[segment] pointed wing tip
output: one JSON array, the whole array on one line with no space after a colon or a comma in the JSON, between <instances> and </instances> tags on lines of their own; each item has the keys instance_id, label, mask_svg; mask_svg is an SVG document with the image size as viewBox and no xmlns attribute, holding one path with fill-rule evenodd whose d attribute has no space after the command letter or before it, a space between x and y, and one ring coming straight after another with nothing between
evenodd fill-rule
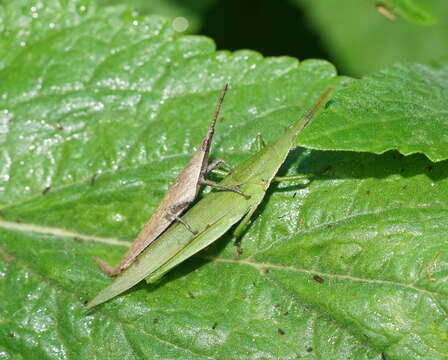
<instances>
[{"instance_id":1,"label":"pointed wing tip","mask_svg":"<svg viewBox=\"0 0 448 360\"><path fill-rule=\"evenodd\" d=\"M106 302L113 298L110 296L105 296L104 291L99 292L94 298L84 304L84 306L86 310L90 310L95 307L101 304Z\"/></svg>"}]
</instances>

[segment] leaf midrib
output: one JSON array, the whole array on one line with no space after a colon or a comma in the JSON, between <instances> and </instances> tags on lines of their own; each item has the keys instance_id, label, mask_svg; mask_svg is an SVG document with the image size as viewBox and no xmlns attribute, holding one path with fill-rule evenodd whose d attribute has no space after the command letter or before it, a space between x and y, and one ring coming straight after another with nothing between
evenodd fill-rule
<instances>
[{"instance_id":1,"label":"leaf midrib","mask_svg":"<svg viewBox=\"0 0 448 360\"><path fill-rule=\"evenodd\" d=\"M345 280L398 287L410 289L424 294L430 296L440 296L445 298L446 294L440 292L430 291L414 285L390 280L384 280L364 278L347 275L327 273L299 268L292 266L287 266L268 263L261 263L250 261L249 259L260 253L260 251L258 251L247 259L243 260L239 259L237 260L211 256L198 255L197 257L219 263L228 263L249 266L258 270L263 277L265 275L262 270L267 269L307 274L340 280ZM63 229L53 228L21 223L11 222L0 220L0 228L24 232L35 232L45 234L50 234L61 237L78 238L89 241L104 243L113 246L129 247L130 243L125 241L112 238L106 238L70 232ZM378 215L378 212L374 212L373 215ZM369 214L362 214L363 217ZM311 232L308 228L307 233ZM355 218L352 215L350 219Z\"/></svg>"}]
</instances>

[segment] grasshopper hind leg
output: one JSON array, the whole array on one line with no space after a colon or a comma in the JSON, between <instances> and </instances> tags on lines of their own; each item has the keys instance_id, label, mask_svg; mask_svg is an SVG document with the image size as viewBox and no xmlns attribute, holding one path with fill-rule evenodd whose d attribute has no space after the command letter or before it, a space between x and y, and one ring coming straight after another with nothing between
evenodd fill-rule
<instances>
[{"instance_id":1,"label":"grasshopper hind leg","mask_svg":"<svg viewBox=\"0 0 448 360\"><path fill-rule=\"evenodd\" d=\"M252 196L246 194L239 190L234 187L231 187L223 185L220 184L204 178L203 178L199 180L200 185L201 184L206 185L217 188L218 189L229 191L237 193L241 195L247 199L248 199Z\"/></svg>"}]
</instances>

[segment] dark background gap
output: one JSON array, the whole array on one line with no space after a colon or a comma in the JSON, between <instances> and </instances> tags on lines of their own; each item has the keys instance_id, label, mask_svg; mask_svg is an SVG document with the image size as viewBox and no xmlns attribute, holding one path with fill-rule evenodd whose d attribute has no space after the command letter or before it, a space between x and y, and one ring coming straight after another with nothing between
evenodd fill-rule
<instances>
[{"instance_id":1,"label":"dark background gap","mask_svg":"<svg viewBox=\"0 0 448 360\"><path fill-rule=\"evenodd\" d=\"M266 56L292 56L300 60L312 58L325 59L335 64L334 59L326 52L318 35L309 25L303 10L287 1L257 0L227 0L219 1L204 15L202 27L198 30L198 34L209 36L215 41L219 50L231 50L248 49L255 50Z\"/></svg>"}]
</instances>

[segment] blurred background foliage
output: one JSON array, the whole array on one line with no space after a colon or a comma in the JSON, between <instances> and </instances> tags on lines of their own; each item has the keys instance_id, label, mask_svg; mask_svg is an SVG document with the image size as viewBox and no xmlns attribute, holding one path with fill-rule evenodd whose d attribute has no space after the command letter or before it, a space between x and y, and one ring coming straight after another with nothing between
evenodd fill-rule
<instances>
[{"instance_id":1,"label":"blurred background foliage","mask_svg":"<svg viewBox=\"0 0 448 360\"><path fill-rule=\"evenodd\" d=\"M448 2L444 0L432 0L425 3L426 7L419 12L421 4L421 0L384 0L382 4L402 6L405 12L396 11L396 19L392 20L383 15L377 10L379 3L371 0L283 0L276 1L263 0L97 0L100 6L120 5L131 6L141 15L155 14L162 15L173 19L173 26L179 27L179 31L211 37L216 43L218 49L236 50L241 49L250 49L258 51L265 56L292 56L301 60L311 58L326 59L335 64L341 74L358 77L397 62L427 62L448 58L448 49L446 42L448 35Z\"/></svg>"}]
</instances>

